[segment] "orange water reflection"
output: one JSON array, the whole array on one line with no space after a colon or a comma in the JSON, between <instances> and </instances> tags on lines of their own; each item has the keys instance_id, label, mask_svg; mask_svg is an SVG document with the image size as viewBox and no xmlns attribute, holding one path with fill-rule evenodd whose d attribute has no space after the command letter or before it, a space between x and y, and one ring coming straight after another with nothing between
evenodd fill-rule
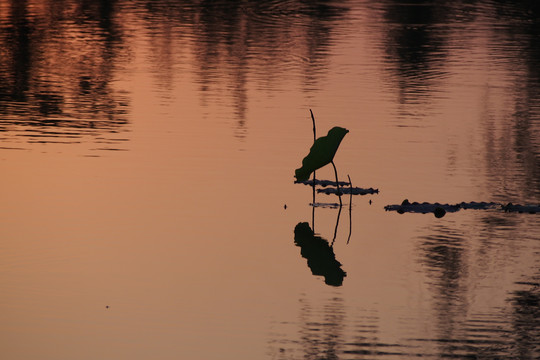
<instances>
[{"instance_id":1,"label":"orange water reflection","mask_svg":"<svg viewBox=\"0 0 540 360\"><path fill-rule=\"evenodd\" d=\"M448 2L405 4L389 1L373 5L362 2L314 4L300 1L261 2L51 2L13 1L0 4L0 139L1 198L0 261L0 347L7 358L76 359L113 358L311 358L508 357L535 358L538 345L538 215L466 210L437 219L431 215L385 213L383 206L404 200L436 202L484 201L540 203L540 166L537 29L538 8L479 1L460 6ZM314 109L319 135L338 124L350 130L334 159L343 179L349 174L356 186L380 188L380 194L353 198L351 241L347 244L349 222L344 210L334 242L337 209L316 208L316 235L329 241L330 250L347 274L340 287L329 287L306 263L294 241L297 223L312 223L311 188L293 184L293 174L312 143L310 108ZM323 168L317 176L332 179L332 169ZM317 202L334 202L335 198L318 194Z\"/></svg>"}]
</instances>

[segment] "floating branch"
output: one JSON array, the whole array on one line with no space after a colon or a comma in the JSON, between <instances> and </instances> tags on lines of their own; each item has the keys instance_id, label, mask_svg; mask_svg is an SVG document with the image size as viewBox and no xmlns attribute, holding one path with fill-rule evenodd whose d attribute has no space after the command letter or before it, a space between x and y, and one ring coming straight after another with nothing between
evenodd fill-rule
<instances>
[{"instance_id":1,"label":"floating branch","mask_svg":"<svg viewBox=\"0 0 540 360\"><path fill-rule=\"evenodd\" d=\"M415 213L434 213L435 216L439 218L444 216L448 212L455 212L468 209L481 210L496 209L508 212L531 213L531 214L540 213L540 206L528 205L514 205L511 203L504 205L492 202L463 202L455 204L449 204L431 203L425 202L421 203L415 202L411 203L406 199L399 205L389 205L385 206L385 211L396 211L401 214L406 212Z\"/></svg>"},{"instance_id":2,"label":"floating branch","mask_svg":"<svg viewBox=\"0 0 540 360\"><path fill-rule=\"evenodd\" d=\"M344 194L358 195L377 194L378 194L380 190L371 188L368 189L356 187L343 188L337 189L339 188L328 187L330 188L321 189L317 189L318 194L319 193L323 193L328 195L331 194L335 194L339 193Z\"/></svg>"}]
</instances>

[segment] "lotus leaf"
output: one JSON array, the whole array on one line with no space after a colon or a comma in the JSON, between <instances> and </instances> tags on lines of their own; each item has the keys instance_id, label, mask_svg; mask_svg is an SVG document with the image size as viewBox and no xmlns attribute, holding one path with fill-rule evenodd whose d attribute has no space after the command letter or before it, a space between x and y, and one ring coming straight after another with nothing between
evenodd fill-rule
<instances>
[{"instance_id":1,"label":"lotus leaf","mask_svg":"<svg viewBox=\"0 0 540 360\"><path fill-rule=\"evenodd\" d=\"M349 130L341 127L333 127L326 136L321 137L316 140L312 146L309 153L302 161L302 167L295 170L295 176L298 181L304 181L308 180L312 172L332 162L342 140Z\"/></svg>"}]
</instances>

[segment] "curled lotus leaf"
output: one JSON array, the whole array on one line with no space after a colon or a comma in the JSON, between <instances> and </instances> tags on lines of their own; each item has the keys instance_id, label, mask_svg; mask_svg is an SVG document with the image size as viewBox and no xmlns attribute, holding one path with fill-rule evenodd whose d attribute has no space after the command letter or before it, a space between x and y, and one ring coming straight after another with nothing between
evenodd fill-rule
<instances>
[{"instance_id":1,"label":"curled lotus leaf","mask_svg":"<svg viewBox=\"0 0 540 360\"><path fill-rule=\"evenodd\" d=\"M349 130L341 127L334 127L328 131L328 135L316 139L311 148L309 153L302 161L302 167L295 170L295 176L297 181L299 182L308 180L312 172L332 162L342 140Z\"/></svg>"}]
</instances>

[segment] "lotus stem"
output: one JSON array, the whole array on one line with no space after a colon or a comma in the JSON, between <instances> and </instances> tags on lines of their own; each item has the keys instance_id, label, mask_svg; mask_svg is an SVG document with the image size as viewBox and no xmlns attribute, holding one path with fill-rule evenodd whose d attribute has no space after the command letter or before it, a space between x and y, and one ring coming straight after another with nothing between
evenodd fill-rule
<instances>
[{"instance_id":1,"label":"lotus stem","mask_svg":"<svg viewBox=\"0 0 540 360\"><path fill-rule=\"evenodd\" d=\"M340 208L342 205L341 196L342 194L341 189L340 191L338 176L336 167L332 159L331 164L333 165L336 181L337 192L336 193L338 196L340 204Z\"/></svg>"},{"instance_id":2,"label":"lotus stem","mask_svg":"<svg viewBox=\"0 0 540 360\"><path fill-rule=\"evenodd\" d=\"M313 200L312 201L312 208L313 206L312 213L312 228L315 233L314 221L315 213L315 196L316 192L315 188L316 178L316 171L313 171L313 180L312 189L313 193L312 196ZM316 124L314 116L312 111L310 108L310 112L313 126L313 132L314 144L316 140Z\"/></svg>"},{"instance_id":3,"label":"lotus stem","mask_svg":"<svg viewBox=\"0 0 540 360\"><path fill-rule=\"evenodd\" d=\"M352 183L351 179L349 175L347 175L348 178L351 191L350 192L349 214L349 234L347 242L348 245L349 243L352 232L352 193L353 195L352 187Z\"/></svg>"},{"instance_id":4,"label":"lotus stem","mask_svg":"<svg viewBox=\"0 0 540 360\"><path fill-rule=\"evenodd\" d=\"M313 132L314 144L316 140L316 124L314 116L312 111L310 108L310 112L313 125ZM315 185L316 175L316 171L313 171L313 197L315 197ZM314 203L314 200L313 201Z\"/></svg>"},{"instance_id":5,"label":"lotus stem","mask_svg":"<svg viewBox=\"0 0 540 360\"><path fill-rule=\"evenodd\" d=\"M314 142L316 139L316 128L314 116L312 111L310 108L310 112L313 125L313 130Z\"/></svg>"},{"instance_id":6,"label":"lotus stem","mask_svg":"<svg viewBox=\"0 0 540 360\"><path fill-rule=\"evenodd\" d=\"M339 207L339 208L334 231L333 239L330 246L333 247L335 241L337 236L337 233L339 225L340 216L342 208L342 206Z\"/></svg>"}]
</instances>

